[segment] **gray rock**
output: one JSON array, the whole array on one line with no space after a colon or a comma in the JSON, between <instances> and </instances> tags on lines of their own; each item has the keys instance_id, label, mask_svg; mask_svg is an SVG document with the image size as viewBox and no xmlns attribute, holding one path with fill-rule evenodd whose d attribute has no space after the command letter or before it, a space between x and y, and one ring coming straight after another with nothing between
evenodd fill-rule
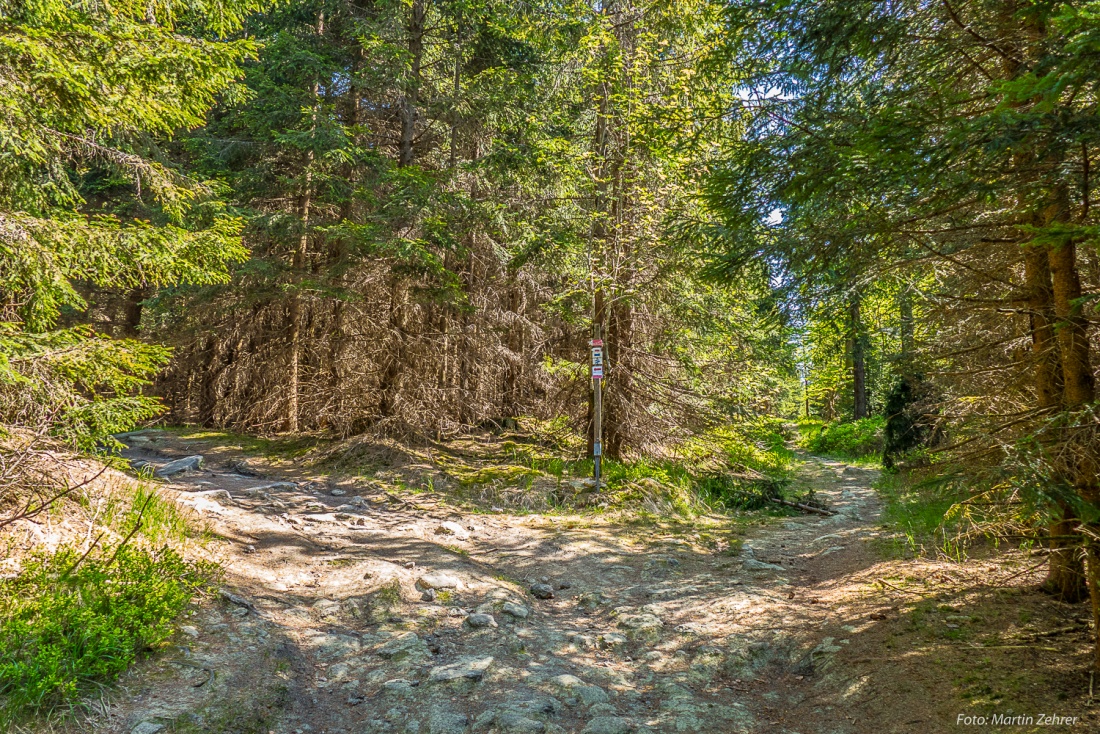
<instances>
[{"instance_id":1,"label":"gray rock","mask_svg":"<svg viewBox=\"0 0 1100 734\"><path fill-rule=\"evenodd\" d=\"M287 481L279 481L272 483L266 484L255 487L246 491L256 492L278 490L289 490L298 488L295 483Z\"/></svg>"},{"instance_id":2,"label":"gray rock","mask_svg":"<svg viewBox=\"0 0 1100 734\"><path fill-rule=\"evenodd\" d=\"M422 589L456 589L461 588L462 582L458 577L444 572L432 572L423 575L417 581L417 586Z\"/></svg>"},{"instance_id":3,"label":"gray rock","mask_svg":"<svg viewBox=\"0 0 1100 734\"><path fill-rule=\"evenodd\" d=\"M518 619L526 619L529 614L529 610L525 606L511 602L505 602L501 609L502 613L503 613Z\"/></svg>"},{"instance_id":4,"label":"gray rock","mask_svg":"<svg viewBox=\"0 0 1100 734\"><path fill-rule=\"evenodd\" d=\"M621 717L607 716L599 716L590 720L582 732L582 734L628 734L634 730L634 723L629 719Z\"/></svg>"},{"instance_id":5,"label":"gray rock","mask_svg":"<svg viewBox=\"0 0 1100 734\"><path fill-rule=\"evenodd\" d=\"M155 476L162 478L166 478L190 471L200 470L204 462L203 456L199 455L194 455L169 462L154 472Z\"/></svg>"},{"instance_id":6,"label":"gray rock","mask_svg":"<svg viewBox=\"0 0 1100 734\"><path fill-rule=\"evenodd\" d=\"M307 637L307 645L314 648L316 656L320 659L325 660L341 658L357 653L360 649L360 643L358 639L349 635L334 634L318 632Z\"/></svg>"},{"instance_id":7,"label":"gray rock","mask_svg":"<svg viewBox=\"0 0 1100 734\"><path fill-rule=\"evenodd\" d=\"M468 718L464 715L444 710L434 709L429 713L428 724L428 728L429 734L464 734L469 722Z\"/></svg>"},{"instance_id":8,"label":"gray rock","mask_svg":"<svg viewBox=\"0 0 1100 734\"><path fill-rule=\"evenodd\" d=\"M158 734L166 729L164 725L147 721L143 721L138 724L131 730L131 734Z\"/></svg>"},{"instance_id":9,"label":"gray rock","mask_svg":"<svg viewBox=\"0 0 1100 734\"><path fill-rule=\"evenodd\" d=\"M561 706L554 698L539 698L530 700L514 701L502 706L487 710L478 716L472 727L473 732L491 731L506 734L537 734L543 732L564 732L555 725L547 725L541 718L554 715Z\"/></svg>"},{"instance_id":10,"label":"gray rock","mask_svg":"<svg viewBox=\"0 0 1100 734\"><path fill-rule=\"evenodd\" d=\"M420 652L426 651L426 644L413 632L406 632L390 640L377 650L378 655L386 659L399 659Z\"/></svg>"},{"instance_id":11,"label":"gray rock","mask_svg":"<svg viewBox=\"0 0 1100 734\"><path fill-rule=\"evenodd\" d=\"M553 677L548 681L553 685L561 688L570 689L585 685L584 681L575 675L569 674L562 674Z\"/></svg>"},{"instance_id":12,"label":"gray rock","mask_svg":"<svg viewBox=\"0 0 1100 734\"><path fill-rule=\"evenodd\" d=\"M640 613L638 614L626 614L621 616L618 621L619 626L627 630L630 637L645 640L654 640L659 637L660 631L664 626L662 620L652 613Z\"/></svg>"},{"instance_id":13,"label":"gray rock","mask_svg":"<svg viewBox=\"0 0 1100 734\"><path fill-rule=\"evenodd\" d=\"M498 626L492 615L481 613L475 613L466 618L465 623L472 628L478 629Z\"/></svg>"},{"instance_id":14,"label":"gray rock","mask_svg":"<svg viewBox=\"0 0 1100 734\"><path fill-rule=\"evenodd\" d=\"M512 734L538 734L545 731L546 727L543 722L529 718L520 713L511 711L501 711L495 717L495 724L497 729L503 733Z\"/></svg>"},{"instance_id":15,"label":"gray rock","mask_svg":"<svg viewBox=\"0 0 1100 734\"><path fill-rule=\"evenodd\" d=\"M606 647L615 647L623 645L627 642L627 637L619 633L611 632L600 634L598 639L601 644Z\"/></svg>"},{"instance_id":16,"label":"gray rock","mask_svg":"<svg viewBox=\"0 0 1100 734\"><path fill-rule=\"evenodd\" d=\"M461 679L480 680L495 659L491 656L472 658L465 658L451 664L434 667L429 671L429 679L434 682L441 682Z\"/></svg>"},{"instance_id":17,"label":"gray rock","mask_svg":"<svg viewBox=\"0 0 1100 734\"><path fill-rule=\"evenodd\" d=\"M438 534L454 536L457 540L465 540L469 539L470 535L469 531L456 522L449 521L443 523L437 527L435 532Z\"/></svg>"},{"instance_id":18,"label":"gray rock","mask_svg":"<svg viewBox=\"0 0 1100 734\"><path fill-rule=\"evenodd\" d=\"M425 602L434 602L436 598L437 594L436 590L433 588L427 588L422 592L421 596L421 600Z\"/></svg>"},{"instance_id":19,"label":"gray rock","mask_svg":"<svg viewBox=\"0 0 1100 734\"><path fill-rule=\"evenodd\" d=\"M383 689L390 692L401 694L411 692L414 687L411 681L404 679L391 679L383 683Z\"/></svg>"},{"instance_id":20,"label":"gray rock","mask_svg":"<svg viewBox=\"0 0 1100 734\"><path fill-rule=\"evenodd\" d=\"M157 434L161 432L159 429L146 428L137 430L113 434L113 437L120 440L125 440L137 436L147 436L150 434Z\"/></svg>"},{"instance_id":21,"label":"gray rock","mask_svg":"<svg viewBox=\"0 0 1100 734\"><path fill-rule=\"evenodd\" d=\"M602 703L607 703L610 699L609 695L599 686L589 685L583 685L575 688L573 692L580 700L584 705L589 706Z\"/></svg>"},{"instance_id":22,"label":"gray rock","mask_svg":"<svg viewBox=\"0 0 1100 734\"><path fill-rule=\"evenodd\" d=\"M743 569L749 571L759 571L780 572L785 571L783 567L779 565L759 561L753 558L747 558L742 565Z\"/></svg>"},{"instance_id":23,"label":"gray rock","mask_svg":"<svg viewBox=\"0 0 1100 734\"><path fill-rule=\"evenodd\" d=\"M335 488L330 491L330 495L339 497L340 496L344 496L348 493L345 489Z\"/></svg>"},{"instance_id":24,"label":"gray rock","mask_svg":"<svg viewBox=\"0 0 1100 734\"><path fill-rule=\"evenodd\" d=\"M531 584L530 592L533 596L539 599L550 599L554 598L554 589L548 584L541 583Z\"/></svg>"},{"instance_id":25,"label":"gray rock","mask_svg":"<svg viewBox=\"0 0 1100 734\"><path fill-rule=\"evenodd\" d=\"M329 667L326 672L326 676L329 681L341 681L348 677L352 669L348 663L342 662Z\"/></svg>"}]
</instances>

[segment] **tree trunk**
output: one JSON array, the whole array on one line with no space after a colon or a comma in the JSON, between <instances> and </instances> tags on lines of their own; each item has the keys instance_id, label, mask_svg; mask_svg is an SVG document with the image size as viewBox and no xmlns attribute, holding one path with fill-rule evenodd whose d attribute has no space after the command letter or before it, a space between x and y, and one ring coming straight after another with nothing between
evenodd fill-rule
<instances>
[{"instance_id":1,"label":"tree trunk","mask_svg":"<svg viewBox=\"0 0 1100 734\"><path fill-rule=\"evenodd\" d=\"M398 163L399 167L405 167L413 163L417 115L421 77L421 70L426 9L425 0L413 0L407 29L409 34L408 45L411 63L409 78L406 82L403 97L401 101L401 125Z\"/></svg>"},{"instance_id":2,"label":"tree trunk","mask_svg":"<svg viewBox=\"0 0 1100 734\"><path fill-rule=\"evenodd\" d=\"M849 303L850 337L850 348L852 364L853 398L853 418L857 420L868 417L869 413L866 380L866 346L861 317L861 299L859 295L853 295Z\"/></svg>"},{"instance_id":3,"label":"tree trunk","mask_svg":"<svg viewBox=\"0 0 1100 734\"><path fill-rule=\"evenodd\" d=\"M606 436L604 441L605 453L608 457L617 460L622 458L626 444L624 428L631 423L630 409L633 399L633 383L631 350L633 346L634 317L632 306L627 302L621 301L612 306L609 322L607 347L606 351L609 375L613 368L613 376L608 393L613 399L606 402L604 418Z\"/></svg>"},{"instance_id":4,"label":"tree trunk","mask_svg":"<svg viewBox=\"0 0 1100 734\"><path fill-rule=\"evenodd\" d=\"M301 296L296 290L292 290L288 307L287 319L289 327L287 404L286 417L286 431L296 433L299 429L299 376L301 356ZM305 267L308 254L309 228L312 200L312 167L315 156L312 147L306 154L303 189L299 199L300 234L297 247L292 258L292 267L296 275ZM311 89L314 108L312 115L311 133L316 131L317 115L317 100L319 92L319 84L315 82ZM316 30L318 36L323 35L325 20L323 10L318 16Z\"/></svg>"},{"instance_id":5,"label":"tree trunk","mask_svg":"<svg viewBox=\"0 0 1100 734\"><path fill-rule=\"evenodd\" d=\"M1088 337L1088 322L1082 312L1080 301L1082 292L1074 242L1068 241L1050 249L1049 257L1052 279L1054 308L1057 319L1057 334L1061 356L1064 407L1071 412L1077 411L1095 401L1095 389ZM1095 506L1100 504L1100 488L1097 481L1097 462L1092 445L1086 440L1083 447L1073 434L1077 429L1071 424L1065 428L1067 433L1062 449L1067 461L1066 473L1078 494L1087 502ZM1089 523L1086 539L1087 580L1094 622L1094 669L1100 672L1100 546L1094 538L1100 533L1100 523Z\"/></svg>"},{"instance_id":6,"label":"tree trunk","mask_svg":"<svg viewBox=\"0 0 1100 734\"><path fill-rule=\"evenodd\" d=\"M1034 366L1035 388L1039 407L1048 411L1056 411L1062 407L1063 381L1060 360L1060 350L1055 333L1052 277L1048 249L1041 246L1030 246L1025 249L1024 262ZM1083 561L1076 542L1070 537L1076 534L1077 521L1068 503L1060 502L1061 519L1050 525L1051 551L1047 577L1041 588L1062 601L1079 602L1087 594Z\"/></svg>"},{"instance_id":7,"label":"tree trunk","mask_svg":"<svg viewBox=\"0 0 1100 734\"><path fill-rule=\"evenodd\" d=\"M1061 360L1064 406L1071 410L1092 402L1095 396L1094 376L1092 371L1088 333L1088 323L1081 306L1082 288L1076 261L1076 244L1070 241L1050 249L1049 257L1053 294L1054 311L1058 320L1057 335Z\"/></svg>"},{"instance_id":8,"label":"tree trunk","mask_svg":"<svg viewBox=\"0 0 1100 734\"><path fill-rule=\"evenodd\" d=\"M900 334L900 367L903 375L910 376L914 370L915 335L912 295L908 285L903 285L898 295L898 302Z\"/></svg>"}]
</instances>

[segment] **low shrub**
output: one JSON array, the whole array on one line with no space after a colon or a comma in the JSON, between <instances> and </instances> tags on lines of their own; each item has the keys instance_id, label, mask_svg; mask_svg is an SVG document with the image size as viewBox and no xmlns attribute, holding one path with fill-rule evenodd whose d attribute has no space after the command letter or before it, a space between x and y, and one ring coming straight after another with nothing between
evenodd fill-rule
<instances>
[{"instance_id":1,"label":"low shrub","mask_svg":"<svg viewBox=\"0 0 1100 734\"><path fill-rule=\"evenodd\" d=\"M191 599L211 579L212 567L189 562L168 547L154 552L130 545L103 549L86 558L72 546L30 558L18 576L0 581L0 728L24 717L72 705L90 686L112 681L144 651L159 645L172 634L172 624Z\"/></svg>"},{"instance_id":2,"label":"low shrub","mask_svg":"<svg viewBox=\"0 0 1100 734\"><path fill-rule=\"evenodd\" d=\"M801 438L800 445L809 452L854 459L866 458L881 455L883 448L883 440L885 421L884 417L876 416L848 422L830 424L813 421L803 421L800 425Z\"/></svg>"}]
</instances>

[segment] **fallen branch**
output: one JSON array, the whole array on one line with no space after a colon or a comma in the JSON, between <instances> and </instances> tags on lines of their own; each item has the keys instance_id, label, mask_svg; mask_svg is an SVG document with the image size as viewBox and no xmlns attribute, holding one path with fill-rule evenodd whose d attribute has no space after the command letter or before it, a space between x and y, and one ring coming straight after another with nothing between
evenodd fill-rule
<instances>
[{"instance_id":1,"label":"fallen branch","mask_svg":"<svg viewBox=\"0 0 1100 734\"><path fill-rule=\"evenodd\" d=\"M1087 630L1088 626L1086 625L1073 625L1046 631L1031 633L1034 638L1041 638L1052 637L1067 633Z\"/></svg>"},{"instance_id":2,"label":"fallen branch","mask_svg":"<svg viewBox=\"0 0 1100 734\"><path fill-rule=\"evenodd\" d=\"M1011 575L1006 578L997 580L997 585L1002 585L1021 576L1035 571L1047 564L1048 561L1045 558L1042 562Z\"/></svg>"},{"instance_id":3,"label":"fallen branch","mask_svg":"<svg viewBox=\"0 0 1100 734\"><path fill-rule=\"evenodd\" d=\"M502 547L495 547L483 550L472 550L467 553L470 555L481 554L485 554L500 551L512 552L524 549L537 544L538 540L533 542L529 543L512 548Z\"/></svg>"},{"instance_id":4,"label":"fallen branch","mask_svg":"<svg viewBox=\"0 0 1100 734\"><path fill-rule=\"evenodd\" d=\"M57 501L78 490L87 486L104 474L108 467L104 466L96 474L77 484L67 487L46 500L41 500L37 507L32 506L35 498L28 499L22 510L17 511L14 515L0 520L0 528L7 526L21 520L29 520L49 508Z\"/></svg>"},{"instance_id":5,"label":"fallen branch","mask_svg":"<svg viewBox=\"0 0 1100 734\"><path fill-rule=\"evenodd\" d=\"M900 593L904 593L913 595L918 596L923 596L918 592L912 591L898 587L882 579L879 579L875 581L885 587L895 590Z\"/></svg>"},{"instance_id":6,"label":"fallen branch","mask_svg":"<svg viewBox=\"0 0 1100 734\"><path fill-rule=\"evenodd\" d=\"M816 507L802 503L789 501L778 498L771 498L772 501L782 505L825 516L833 516L837 514L836 512Z\"/></svg>"},{"instance_id":7,"label":"fallen branch","mask_svg":"<svg viewBox=\"0 0 1100 734\"><path fill-rule=\"evenodd\" d=\"M222 598L231 603L248 609L253 612L259 613L258 611L253 603L244 597L237 595L223 588L219 593Z\"/></svg>"}]
</instances>

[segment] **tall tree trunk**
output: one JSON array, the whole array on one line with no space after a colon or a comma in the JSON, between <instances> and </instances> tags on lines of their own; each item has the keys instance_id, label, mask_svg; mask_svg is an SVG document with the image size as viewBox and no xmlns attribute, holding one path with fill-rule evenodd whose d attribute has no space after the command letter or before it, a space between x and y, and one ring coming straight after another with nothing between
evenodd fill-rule
<instances>
[{"instance_id":1,"label":"tall tree trunk","mask_svg":"<svg viewBox=\"0 0 1100 734\"><path fill-rule=\"evenodd\" d=\"M299 376L301 356L301 312L302 298L295 289L290 296L287 318L290 330L289 343L286 430L292 433L299 431ZM293 256L292 267L296 274L300 273L304 267L308 254L308 231L311 205L312 171L313 152L311 150L307 155L304 189L299 201L300 234L297 248Z\"/></svg>"},{"instance_id":2,"label":"tall tree trunk","mask_svg":"<svg viewBox=\"0 0 1100 734\"><path fill-rule=\"evenodd\" d=\"M1081 302L1082 292L1077 263L1076 246L1072 240L1050 248L1049 256L1052 279L1054 308L1057 319L1057 334L1061 356L1064 407L1071 413L1091 404L1096 398L1088 335L1088 320L1083 316ZM1095 447L1087 440L1084 446L1073 434L1078 429L1071 425L1065 429L1067 433L1062 450L1067 462L1066 473L1080 497L1094 506L1100 505ZM1088 585L1094 622L1094 669L1100 672L1100 545L1095 539L1100 532L1100 523L1091 522L1085 534Z\"/></svg>"},{"instance_id":3,"label":"tall tree trunk","mask_svg":"<svg viewBox=\"0 0 1100 734\"><path fill-rule=\"evenodd\" d=\"M1034 379L1038 405L1045 411L1052 412L1061 409L1063 400L1063 380L1059 345L1055 332L1054 297L1049 252L1045 246L1028 246L1025 250L1024 260L1034 367ZM1070 505L1064 501L1060 503L1060 519L1049 525L1051 551L1047 576L1041 588L1061 600L1068 602L1078 602L1087 594L1084 565L1077 543L1072 536L1076 535L1077 521Z\"/></svg>"},{"instance_id":4,"label":"tall tree trunk","mask_svg":"<svg viewBox=\"0 0 1100 734\"><path fill-rule=\"evenodd\" d=\"M853 399L853 418L857 420L868 417L869 413L866 380L866 343L861 316L861 297L857 294L853 294L849 302L850 349L852 365Z\"/></svg>"},{"instance_id":5,"label":"tall tree trunk","mask_svg":"<svg viewBox=\"0 0 1100 734\"><path fill-rule=\"evenodd\" d=\"M398 165L402 168L413 163L417 115L421 77L421 69L423 54L423 43L425 28L426 4L425 0L413 0L410 10L408 27L408 46L411 65L408 78L405 83L401 105L401 129L400 133Z\"/></svg>"},{"instance_id":6,"label":"tall tree trunk","mask_svg":"<svg viewBox=\"0 0 1100 734\"><path fill-rule=\"evenodd\" d=\"M915 333L915 324L913 312L912 294L908 285L903 285L898 295L899 324L900 328L900 365L903 375L909 376L914 370Z\"/></svg>"},{"instance_id":7,"label":"tall tree trunk","mask_svg":"<svg viewBox=\"0 0 1100 734\"><path fill-rule=\"evenodd\" d=\"M143 303L152 293L150 288L143 286L131 290L125 294L122 335L128 338L135 339L140 336L140 327L143 311Z\"/></svg>"},{"instance_id":8,"label":"tall tree trunk","mask_svg":"<svg viewBox=\"0 0 1100 734\"><path fill-rule=\"evenodd\" d=\"M296 433L299 429L299 378L301 355L301 297L297 290L293 290L290 297L287 315L289 329L287 405L286 412L286 431ZM304 268L308 257L309 225L312 201L312 167L315 156L312 148L307 152L304 168L304 179L302 192L299 198L299 208L300 232L297 246L292 259L292 267L297 276ZM313 105L311 135L311 142L317 126L319 83L312 84L311 93ZM324 34L325 18L323 10L318 15L316 30L318 37Z\"/></svg>"},{"instance_id":9,"label":"tall tree trunk","mask_svg":"<svg viewBox=\"0 0 1100 734\"><path fill-rule=\"evenodd\" d=\"M596 163L595 178L591 209L592 216L590 254L589 260L593 291L593 311L592 315L593 337L598 333L603 340L610 340L604 288L602 284L604 259L609 248L611 214L609 201L611 104L609 83L606 78L597 81L594 90L596 110L592 147ZM595 447L595 391L590 389L588 397L588 455L592 457ZM614 430L606 412L607 399L604 395L602 425L603 432ZM601 2L600 13L609 17L614 11L616 2ZM609 375L615 368L605 347L605 375ZM607 61L607 47L601 42L599 53L602 61ZM609 70L605 69L601 72L606 75ZM601 451L604 442L601 435Z\"/></svg>"},{"instance_id":10,"label":"tall tree trunk","mask_svg":"<svg viewBox=\"0 0 1100 734\"><path fill-rule=\"evenodd\" d=\"M1052 282L1054 311L1057 318L1057 333L1061 362L1064 406L1072 410L1092 402L1095 396L1094 374L1092 370L1088 332L1088 321L1082 311L1082 289L1077 265L1076 244L1069 241L1050 249L1049 258Z\"/></svg>"}]
</instances>

